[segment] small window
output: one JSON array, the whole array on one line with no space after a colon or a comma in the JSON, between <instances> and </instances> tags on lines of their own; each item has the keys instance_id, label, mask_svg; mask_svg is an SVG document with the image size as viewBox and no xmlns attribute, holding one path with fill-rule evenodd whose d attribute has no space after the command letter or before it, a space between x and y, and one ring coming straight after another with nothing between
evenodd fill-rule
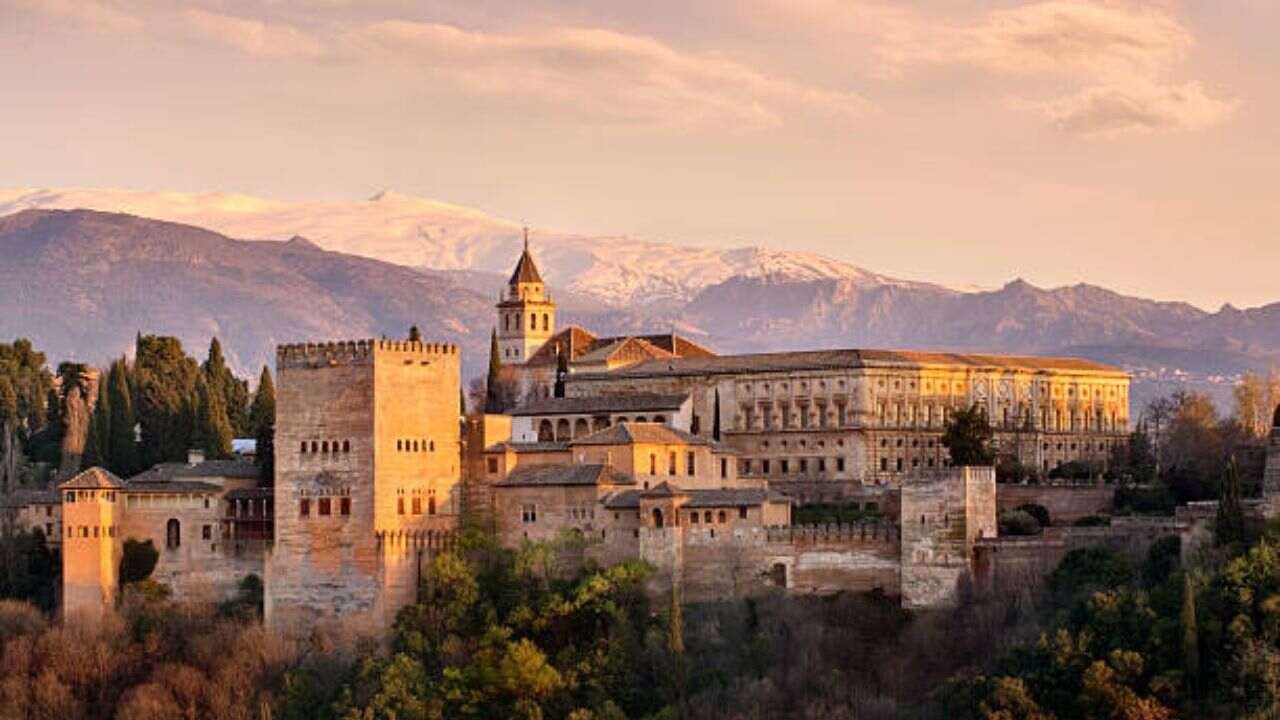
<instances>
[{"instance_id":1,"label":"small window","mask_svg":"<svg viewBox=\"0 0 1280 720\"><path fill-rule=\"evenodd\" d=\"M747 519L748 510L745 506L739 508L739 519Z\"/></svg>"},{"instance_id":2,"label":"small window","mask_svg":"<svg viewBox=\"0 0 1280 720\"><path fill-rule=\"evenodd\" d=\"M331 499L327 497L323 497L318 499L318 515L323 516L327 516L331 515Z\"/></svg>"},{"instance_id":3,"label":"small window","mask_svg":"<svg viewBox=\"0 0 1280 720\"><path fill-rule=\"evenodd\" d=\"M350 453L350 440L344 440L342 444L342 449L343 453Z\"/></svg>"},{"instance_id":4,"label":"small window","mask_svg":"<svg viewBox=\"0 0 1280 720\"><path fill-rule=\"evenodd\" d=\"M836 470L841 473L845 471L845 457L836 457Z\"/></svg>"},{"instance_id":5,"label":"small window","mask_svg":"<svg viewBox=\"0 0 1280 720\"><path fill-rule=\"evenodd\" d=\"M403 496L402 497L397 498L397 511L399 515L405 515L405 505Z\"/></svg>"},{"instance_id":6,"label":"small window","mask_svg":"<svg viewBox=\"0 0 1280 720\"><path fill-rule=\"evenodd\" d=\"M498 460L495 456L487 459L488 472L491 474L496 474L498 471Z\"/></svg>"},{"instance_id":7,"label":"small window","mask_svg":"<svg viewBox=\"0 0 1280 720\"><path fill-rule=\"evenodd\" d=\"M728 471L727 470L728 466L728 462L726 458L721 458L720 463L720 478L727 478Z\"/></svg>"},{"instance_id":8,"label":"small window","mask_svg":"<svg viewBox=\"0 0 1280 720\"><path fill-rule=\"evenodd\" d=\"M695 511L690 513L690 524L699 524L699 513Z\"/></svg>"},{"instance_id":9,"label":"small window","mask_svg":"<svg viewBox=\"0 0 1280 720\"><path fill-rule=\"evenodd\" d=\"M307 444L304 440L302 443L301 441L301 447L300 451L303 455L307 453Z\"/></svg>"},{"instance_id":10,"label":"small window","mask_svg":"<svg viewBox=\"0 0 1280 720\"><path fill-rule=\"evenodd\" d=\"M351 501L350 497L342 497L340 500L340 514L343 516L349 516L351 509Z\"/></svg>"},{"instance_id":11,"label":"small window","mask_svg":"<svg viewBox=\"0 0 1280 720\"><path fill-rule=\"evenodd\" d=\"M521 518L523 523L528 524L536 523L537 518L536 511L536 505L530 504L522 505Z\"/></svg>"},{"instance_id":12,"label":"small window","mask_svg":"<svg viewBox=\"0 0 1280 720\"><path fill-rule=\"evenodd\" d=\"M317 453L319 445L318 442L313 440L310 444L310 453Z\"/></svg>"},{"instance_id":13,"label":"small window","mask_svg":"<svg viewBox=\"0 0 1280 720\"><path fill-rule=\"evenodd\" d=\"M325 454L329 453L329 445L328 441L323 441L321 444L321 452Z\"/></svg>"},{"instance_id":14,"label":"small window","mask_svg":"<svg viewBox=\"0 0 1280 720\"><path fill-rule=\"evenodd\" d=\"M412 498L412 515L419 515L422 513L421 502L421 498L416 496Z\"/></svg>"},{"instance_id":15,"label":"small window","mask_svg":"<svg viewBox=\"0 0 1280 720\"><path fill-rule=\"evenodd\" d=\"M304 498L300 500L300 517L310 517L310 499Z\"/></svg>"},{"instance_id":16,"label":"small window","mask_svg":"<svg viewBox=\"0 0 1280 720\"><path fill-rule=\"evenodd\" d=\"M428 496L428 515L436 515L436 498L433 496Z\"/></svg>"},{"instance_id":17,"label":"small window","mask_svg":"<svg viewBox=\"0 0 1280 720\"><path fill-rule=\"evenodd\" d=\"M695 453L692 451L687 452L686 461L687 475L692 476L696 474L695 457Z\"/></svg>"},{"instance_id":18,"label":"small window","mask_svg":"<svg viewBox=\"0 0 1280 720\"><path fill-rule=\"evenodd\" d=\"M704 520L706 524L712 524L712 512L708 510L704 514Z\"/></svg>"},{"instance_id":19,"label":"small window","mask_svg":"<svg viewBox=\"0 0 1280 720\"><path fill-rule=\"evenodd\" d=\"M677 474L677 456L675 452L669 453L669 457L668 474L673 476Z\"/></svg>"},{"instance_id":20,"label":"small window","mask_svg":"<svg viewBox=\"0 0 1280 720\"><path fill-rule=\"evenodd\" d=\"M181 540L180 525L179 521L172 518L168 520L166 528L166 544L169 549L176 549L180 547Z\"/></svg>"},{"instance_id":21,"label":"small window","mask_svg":"<svg viewBox=\"0 0 1280 720\"><path fill-rule=\"evenodd\" d=\"M399 439L397 439L396 443L396 447L397 451L403 451L404 447L403 446L403 440Z\"/></svg>"},{"instance_id":22,"label":"small window","mask_svg":"<svg viewBox=\"0 0 1280 720\"><path fill-rule=\"evenodd\" d=\"M723 510L719 510L717 518L717 522L720 524L726 524L727 520L726 512Z\"/></svg>"},{"instance_id":23,"label":"small window","mask_svg":"<svg viewBox=\"0 0 1280 720\"><path fill-rule=\"evenodd\" d=\"M649 459L649 475L656 475L656 454L650 454Z\"/></svg>"},{"instance_id":24,"label":"small window","mask_svg":"<svg viewBox=\"0 0 1280 720\"><path fill-rule=\"evenodd\" d=\"M203 540L211 540L212 536L212 526L208 524L202 525L201 535Z\"/></svg>"}]
</instances>

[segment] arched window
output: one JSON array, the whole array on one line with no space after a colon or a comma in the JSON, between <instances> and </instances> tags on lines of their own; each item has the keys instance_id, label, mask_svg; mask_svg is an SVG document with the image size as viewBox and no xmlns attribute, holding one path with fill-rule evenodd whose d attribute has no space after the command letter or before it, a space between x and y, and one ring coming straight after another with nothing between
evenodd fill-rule
<instances>
[{"instance_id":1,"label":"arched window","mask_svg":"<svg viewBox=\"0 0 1280 720\"><path fill-rule=\"evenodd\" d=\"M704 514L704 520L706 524L712 524L712 512L708 510Z\"/></svg>"},{"instance_id":2,"label":"arched window","mask_svg":"<svg viewBox=\"0 0 1280 720\"><path fill-rule=\"evenodd\" d=\"M429 441L429 449L432 453L433 452L435 451L435 447L433 439L432 441Z\"/></svg>"},{"instance_id":3,"label":"arched window","mask_svg":"<svg viewBox=\"0 0 1280 720\"><path fill-rule=\"evenodd\" d=\"M530 313L530 330L537 330L537 317L535 313Z\"/></svg>"},{"instance_id":4,"label":"arched window","mask_svg":"<svg viewBox=\"0 0 1280 720\"><path fill-rule=\"evenodd\" d=\"M653 422L658 423L665 423L666 421L665 416L661 415L657 415L653 417Z\"/></svg>"},{"instance_id":5,"label":"arched window","mask_svg":"<svg viewBox=\"0 0 1280 720\"><path fill-rule=\"evenodd\" d=\"M554 440L554 431L551 421L547 419L543 419L539 424L538 435L538 442L550 442Z\"/></svg>"},{"instance_id":6,"label":"arched window","mask_svg":"<svg viewBox=\"0 0 1280 720\"><path fill-rule=\"evenodd\" d=\"M306 441L302 441L300 451L304 455L307 451L307 445Z\"/></svg>"},{"instance_id":7,"label":"arched window","mask_svg":"<svg viewBox=\"0 0 1280 720\"><path fill-rule=\"evenodd\" d=\"M656 528L663 528L664 524L663 515L661 509L657 508L654 508L652 513L654 526Z\"/></svg>"},{"instance_id":8,"label":"arched window","mask_svg":"<svg viewBox=\"0 0 1280 720\"><path fill-rule=\"evenodd\" d=\"M350 452L350 440L344 440L343 443L342 450L345 454Z\"/></svg>"},{"instance_id":9,"label":"arched window","mask_svg":"<svg viewBox=\"0 0 1280 720\"><path fill-rule=\"evenodd\" d=\"M399 451L403 450L403 441L399 439L397 439L396 447L397 451Z\"/></svg>"},{"instance_id":10,"label":"arched window","mask_svg":"<svg viewBox=\"0 0 1280 720\"><path fill-rule=\"evenodd\" d=\"M504 331L510 331L510 316L503 314L503 321Z\"/></svg>"},{"instance_id":11,"label":"arched window","mask_svg":"<svg viewBox=\"0 0 1280 720\"><path fill-rule=\"evenodd\" d=\"M432 515L436 514L436 499L434 495L428 496L428 514Z\"/></svg>"},{"instance_id":12,"label":"arched window","mask_svg":"<svg viewBox=\"0 0 1280 720\"><path fill-rule=\"evenodd\" d=\"M166 527L166 547L169 549L176 549L180 547L181 538L180 535L180 522L176 519L172 518L168 520Z\"/></svg>"},{"instance_id":13,"label":"arched window","mask_svg":"<svg viewBox=\"0 0 1280 720\"><path fill-rule=\"evenodd\" d=\"M556 441L566 441L570 439L570 425L568 420L562 418L557 422L556 431Z\"/></svg>"},{"instance_id":14,"label":"arched window","mask_svg":"<svg viewBox=\"0 0 1280 720\"><path fill-rule=\"evenodd\" d=\"M323 441L321 444L321 453L329 453L329 445L328 441Z\"/></svg>"},{"instance_id":15,"label":"arched window","mask_svg":"<svg viewBox=\"0 0 1280 720\"><path fill-rule=\"evenodd\" d=\"M544 313L542 319L543 330L550 330L549 323L549 315Z\"/></svg>"},{"instance_id":16,"label":"arched window","mask_svg":"<svg viewBox=\"0 0 1280 720\"><path fill-rule=\"evenodd\" d=\"M318 453L318 442L313 440L310 447L311 453Z\"/></svg>"},{"instance_id":17,"label":"arched window","mask_svg":"<svg viewBox=\"0 0 1280 720\"><path fill-rule=\"evenodd\" d=\"M727 520L726 512L724 510L720 510L718 513L717 523L721 524L725 524Z\"/></svg>"},{"instance_id":18,"label":"arched window","mask_svg":"<svg viewBox=\"0 0 1280 720\"><path fill-rule=\"evenodd\" d=\"M586 419L580 418L575 421L573 434L575 438L586 436L589 432L588 423Z\"/></svg>"},{"instance_id":19,"label":"arched window","mask_svg":"<svg viewBox=\"0 0 1280 720\"><path fill-rule=\"evenodd\" d=\"M412 451L417 452L419 448L418 441L413 439L412 444Z\"/></svg>"}]
</instances>

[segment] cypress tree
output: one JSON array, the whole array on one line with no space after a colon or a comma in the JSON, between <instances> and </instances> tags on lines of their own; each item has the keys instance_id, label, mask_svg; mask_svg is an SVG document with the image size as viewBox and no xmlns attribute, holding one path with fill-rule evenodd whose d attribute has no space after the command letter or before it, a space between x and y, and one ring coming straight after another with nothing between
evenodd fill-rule
<instances>
[{"instance_id":1,"label":"cypress tree","mask_svg":"<svg viewBox=\"0 0 1280 720\"><path fill-rule=\"evenodd\" d=\"M499 397L499 391L500 373L502 364L499 353L496 329L491 332L491 342L489 364L486 385L486 396L485 413L497 413L502 411L501 403Z\"/></svg>"},{"instance_id":2,"label":"cypress tree","mask_svg":"<svg viewBox=\"0 0 1280 720\"><path fill-rule=\"evenodd\" d=\"M137 419L135 415L130 376L130 368L125 358L120 358L110 367L108 383L108 401L110 413L108 432L105 443L107 447L106 454L110 462L109 469L120 477L128 477L139 472L138 449L136 434Z\"/></svg>"},{"instance_id":3,"label":"cypress tree","mask_svg":"<svg viewBox=\"0 0 1280 720\"><path fill-rule=\"evenodd\" d=\"M232 435L231 427L227 418L222 396L202 377L197 380L195 400L191 413L193 429L192 447L203 449L209 458L224 458L230 456Z\"/></svg>"},{"instance_id":4,"label":"cypress tree","mask_svg":"<svg viewBox=\"0 0 1280 720\"><path fill-rule=\"evenodd\" d=\"M557 367L554 388L554 397L561 398L565 397L565 388L568 372L568 366L567 355L557 349Z\"/></svg>"},{"instance_id":5,"label":"cypress tree","mask_svg":"<svg viewBox=\"0 0 1280 720\"><path fill-rule=\"evenodd\" d=\"M1245 525L1237 464L1234 457L1230 461L1220 496L1214 530L1216 544L1220 546L1245 541Z\"/></svg>"},{"instance_id":6,"label":"cypress tree","mask_svg":"<svg viewBox=\"0 0 1280 720\"><path fill-rule=\"evenodd\" d=\"M228 367L220 342L217 337L212 337L207 358L202 368L211 390L219 394L234 436L246 435L248 431L247 413L249 400L247 384L235 376Z\"/></svg>"},{"instance_id":7,"label":"cypress tree","mask_svg":"<svg viewBox=\"0 0 1280 720\"><path fill-rule=\"evenodd\" d=\"M265 484L272 484L274 477L274 435L276 408L276 401L273 380L268 368L264 365L250 411L250 423L256 442L256 462L259 468L261 481Z\"/></svg>"},{"instance_id":8,"label":"cypress tree","mask_svg":"<svg viewBox=\"0 0 1280 720\"><path fill-rule=\"evenodd\" d=\"M714 398L713 423L713 428L712 433L713 439L717 442L721 440L721 423L720 418L721 412L720 395L717 387Z\"/></svg>"},{"instance_id":9,"label":"cypress tree","mask_svg":"<svg viewBox=\"0 0 1280 720\"><path fill-rule=\"evenodd\" d=\"M181 461L185 459L187 450L193 447L192 434L196 427L195 411L199 402L196 396L196 380L201 377L199 365L184 353L180 341L175 337L148 336L140 337L135 364L135 412L142 429L140 465L144 467L167 461Z\"/></svg>"},{"instance_id":10,"label":"cypress tree","mask_svg":"<svg viewBox=\"0 0 1280 720\"><path fill-rule=\"evenodd\" d=\"M1197 694L1200 669L1200 658L1198 642L1198 630L1196 604L1196 588L1193 573L1187 572L1184 576L1184 584L1181 614L1181 622L1183 634L1182 645L1184 660L1184 670L1188 695L1194 698Z\"/></svg>"},{"instance_id":11,"label":"cypress tree","mask_svg":"<svg viewBox=\"0 0 1280 720\"><path fill-rule=\"evenodd\" d=\"M84 451L81 460L81 469L96 467L110 468L111 464L109 455L110 441L110 416L109 395L110 369L100 374L96 404L88 426Z\"/></svg>"}]
</instances>

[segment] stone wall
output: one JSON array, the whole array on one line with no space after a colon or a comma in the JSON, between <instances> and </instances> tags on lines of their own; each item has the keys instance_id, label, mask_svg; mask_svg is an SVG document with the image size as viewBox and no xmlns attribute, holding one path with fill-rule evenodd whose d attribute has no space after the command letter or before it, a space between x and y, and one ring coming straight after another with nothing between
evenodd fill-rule
<instances>
[{"instance_id":1,"label":"stone wall","mask_svg":"<svg viewBox=\"0 0 1280 720\"><path fill-rule=\"evenodd\" d=\"M997 533L995 473L993 468L972 468L966 467L942 472L930 479L905 483L901 490L902 574L902 603L907 608L945 606L958 602L973 571L973 545L981 539L995 537Z\"/></svg>"},{"instance_id":2,"label":"stone wall","mask_svg":"<svg viewBox=\"0 0 1280 720\"><path fill-rule=\"evenodd\" d=\"M999 484L997 488L998 508L1001 513L1026 504L1037 504L1045 507L1049 512L1052 525L1070 525L1081 518L1092 515L1110 515L1114 508L1114 488L1110 486L1068 486Z\"/></svg>"}]
</instances>

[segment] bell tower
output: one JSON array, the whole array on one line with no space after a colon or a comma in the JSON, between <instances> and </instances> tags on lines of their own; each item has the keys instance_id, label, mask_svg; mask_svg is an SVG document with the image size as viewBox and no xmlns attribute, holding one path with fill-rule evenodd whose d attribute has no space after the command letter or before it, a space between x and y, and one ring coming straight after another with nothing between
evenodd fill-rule
<instances>
[{"instance_id":1,"label":"bell tower","mask_svg":"<svg viewBox=\"0 0 1280 720\"><path fill-rule=\"evenodd\" d=\"M545 344L555 332L556 306L549 294L529 250L527 226L524 230L524 249L497 306L497 336L500 359L503 365L518 365L524 363Z\"/></svg>"}]
</instances>

